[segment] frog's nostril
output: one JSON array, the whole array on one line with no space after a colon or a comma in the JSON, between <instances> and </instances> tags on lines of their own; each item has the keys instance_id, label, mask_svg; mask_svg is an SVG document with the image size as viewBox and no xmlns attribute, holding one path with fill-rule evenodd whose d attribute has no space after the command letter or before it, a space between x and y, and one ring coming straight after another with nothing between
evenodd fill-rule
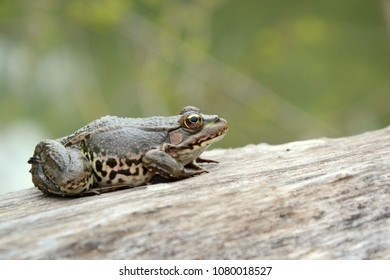
<instances>
[{"instance_id":1,"label":"frog's nostril","mask_svg":"<svg viewBox=\"0 0 390 280\"><path fill-rule=\"evenodd\" d=\"M220 120L220 119L217 115L214 119L214 122L219 122Z\"/></svg>"}]
</instances>

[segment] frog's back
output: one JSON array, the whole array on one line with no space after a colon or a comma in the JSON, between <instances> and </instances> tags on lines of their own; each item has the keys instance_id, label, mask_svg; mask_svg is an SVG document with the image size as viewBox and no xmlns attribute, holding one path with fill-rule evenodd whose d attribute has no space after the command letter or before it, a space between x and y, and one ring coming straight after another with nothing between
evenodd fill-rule
<instances>
[{"instance_id":1,"label":"frog's back","mask_svg":"<svg viewBox=\"0 0 390 280\"><path fill-rule=\"evenodd\" d=\"M73 144L78 142L86 137L90 135L112 130L123 127L128 127L141 128L145 130L153 131L157 131L168 130L179 126L178 121L178 116L166 117L133 118L129 118L113 116L108 115L94 121L78 130L70 135L64 137L56 140L65 145L69 143Z\"/></svg>"}]
</instances>

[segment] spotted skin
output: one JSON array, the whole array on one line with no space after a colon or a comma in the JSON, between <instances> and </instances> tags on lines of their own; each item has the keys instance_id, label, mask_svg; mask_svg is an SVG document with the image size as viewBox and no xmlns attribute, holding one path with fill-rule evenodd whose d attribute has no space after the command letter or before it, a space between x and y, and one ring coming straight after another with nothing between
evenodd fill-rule
<instances>
[{"instance_id":1,"label":"spotted skin","mask_svg":"<svg viewBox=\"0 0 390 280\"><path fill-rule=\"evenodd\" d=\"M106 116L91 123L68 136L55 140L42 140L36 147L33 155L28 161L31 165L32 180L36 187L46 194L73 197L97 194L114 190L144 185L159 177L169 180L178 180L183 179L207 172L195 163L199 157L211 144L223 138L228 129L227 121L214 115L202 115L197 107L187 106L177 116L165 117L135 118L122 118L111 116Z\"/></svg>"}]
</instances>

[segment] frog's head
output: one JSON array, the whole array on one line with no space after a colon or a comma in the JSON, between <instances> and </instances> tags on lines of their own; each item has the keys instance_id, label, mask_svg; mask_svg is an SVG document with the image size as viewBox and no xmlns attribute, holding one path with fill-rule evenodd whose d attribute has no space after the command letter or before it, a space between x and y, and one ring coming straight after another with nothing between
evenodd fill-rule
<instances>
[{"instance_id":1,"label":"frog's head","mask_svg":"<svg viewBox=\"0 0 390 280\"><path fill-rule=\"evenodd\" d=\"M198 108L191 106L183 107L178 120L180 127L170 131L167 150L171 155L184 164L186 164L197 158L207 147L223 138L228 129L228 125L227 121L215 115L208 115L202 114Z\"/></svg>"}]
</instances>

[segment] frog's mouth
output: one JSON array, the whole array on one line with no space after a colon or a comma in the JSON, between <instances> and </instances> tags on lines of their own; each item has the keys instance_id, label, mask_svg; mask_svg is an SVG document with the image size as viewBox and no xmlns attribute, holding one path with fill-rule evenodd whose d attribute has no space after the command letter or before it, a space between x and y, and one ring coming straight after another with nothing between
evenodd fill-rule
<instances>
[{"instance_id":1,"label":"frog's mouth","mask_svg":"<svg viewBox=\"0 0 390 280\"><path fill-rule=\"evenodd\" d=\"M221 118L217 118L216 120L212 122L205 125L200 132L191 136L188 140L188 141L189 142L185 141L188 146L192 146L193 148L197 146L202 147L200 148L206 147L222 139L225 135L228 129L228 125L227 121Z\"/></svg>"}]
</instances>

